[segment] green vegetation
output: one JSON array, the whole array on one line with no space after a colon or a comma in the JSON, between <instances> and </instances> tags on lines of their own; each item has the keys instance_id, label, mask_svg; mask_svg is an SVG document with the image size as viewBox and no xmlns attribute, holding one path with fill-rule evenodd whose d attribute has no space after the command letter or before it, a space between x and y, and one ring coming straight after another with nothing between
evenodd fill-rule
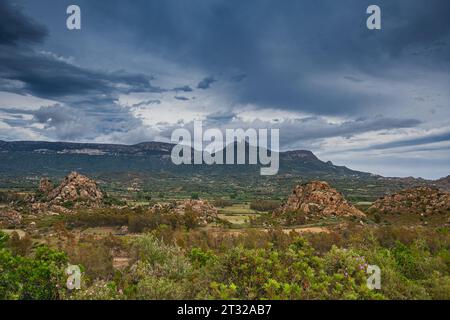
<instances>
[{"instance_id":1,"label":"green vegetation","mask_svg":"<svg viewBox=\"0 0 450 320\"><path fill-rule=\"evenodd\" d=\"M47 246L41 246L34 250L33 254L24 256L19 252L14 253L14 248L9 247L6 234L0 232L0 300L11 299L38 300L44 299L47 300L59 299L59 287L65 280L63 271L67 258L65 253L49 249Z\"/></svg>"},{"instance_id":2,"label":"green vegetation","mask_svg":"<svg viewBox=\"0 0 450 320\"><path fill-rule=\"evenodd\" d=\"M173 229L180 228L192 229L200 226L200 219L199 215L192 211L187 209L183 215L177 214L167 209L163 209L153 212L148 211L146 207L139 207L132 209L128 208L114 209L109 208L99 209L91 209L81 210L76 213L60 218L71 227L81 227L85 228L94 227L114 227L127 226L130 232L137 233L141 233L146 231L155 229L161 225L169 226Z\"/></svg>"},{"instance_id":3,"label":"green vegetation","mask_svg":"<svg viewBox=\"0 0 450 320\"><path fill-rule=\"evenodd\" d=\"M213 203L215 207L220 208L230 207L234 204L232 200L228 200L221 198L216 198Z\"/></svg>"},{"instance_id":4,"label":"green vegetation","mask_svg":"<svg viewBox=\"0 0 450 320\"><path fill-rule=\"evenodd\" d=\"M31 204L31 198L44 201L43 195L30 193L33 180L13 180L24 184L13 192L11 188L0 191L0 206L21 212L20 222L3 224L6 233L0 232L0 299L331 299L450 299L450 242L448 212L427 215L413 214L386 214L379 212L369 212L366 217L322 216L297 211L281 212L277 210L294 185L300 183L298 175L289 175L284 179L262 177L242 171L211 173L208 168L200 168L200 173L153 169L152 175L94 172L108 195L100 206L84 207L71 200L60 203L67 210L51 207L36 210ZM387 192L386 185L368 182L372 177L355 178L332 176L329 180L331 185L342 192L362 210L367 212L376 195ZM78 265L82 271L81 290L67 290L65 269L69 264ZM177 201L187 199L208 199L218 210L212 213L189 207L178 209ZM367 268L370 264L381 268L381 290L370 290L367 285ZM0 185L10 186L11 180L2 175ZM124 161L107 158L113 168ZM80 157L79 161L88 165L89 158ZM61 166L68 159L58 158ZM304 180L317 178L311 175ZM393 181L392 188L398 188Z\"/></svg>"},{"instance_id":5,"label":"green vegetation","mask_svg":"<svg viewBox=\"0 0 450 320\"><path fill-rule=\"evenodd\" d=\"M256 211L262 212L271 211L272 211L280 207L281 203L279 201L265 200L255 200L250 203L250 208Z\"/></svg>"},{"instance_id":6,"label":"green vegetation","mask_svg":"<svg viewBox=\"0 0 450 320\"><path fill-rule=\"evenodd\" d=\"M259 167L254 165L232 166L176 166L170 162L170 152L160 154L156 149L154 153L139 155L123 150L109 152L105 155L93 156L53 152L47 153L32 152L38 146L31 146L24 149L12 146L7 152L0 152L0 187L8 191L12 189L29 191L36 190L40 177L47 176L52 180L59 181L71 171L78 171L82 168L81 173L99 181L104 190L109 194L114 195L121 199L144 201L168 199L187 199L196 193L200 198L212 200L216 198L231 199L235 202L247 202L257 199L282 199L289 195L295 185L313 180L326 180L333 187L344 194L350 202L371 202L384 195L425 181L410 181L406 179L385 179L365 173L350 170L344 167L334 166L320 160L310 154L301 161L284 153L280 154L280 177L261 177ZM42 149L65 151L75 147L63 144L55 145L42 142Z\"/></svg>"},{"instance_id":7,"label":"green vegetation","mask_svg":"<svg viewBox=\"0 0 450 320\"><path fill-rule=\"evenodd\" d=\"M342 232L300 234L276 229L265 231L247 230L233 236L222 233L213 233L200 229L188 231L159 224L144 234L131 237L104 236L100 238L92 236L75 237L74 233L60 224L56 229L62 244L58 252L43 245L26 251L17 251L5 234L0 234L0 298L7 299L450 299L450 242L447 228L433 230L422 228L383 227L372 229L354 226ZM70 291L65 288L63 268L67 262L80 265L83 272L81 290ZM366 269L368 265L378 265L381 269L382 285L381 290L368 290ZM113 265L118 252L127 256L127 264L118 269Z\"/></svg>"}]
</instances>

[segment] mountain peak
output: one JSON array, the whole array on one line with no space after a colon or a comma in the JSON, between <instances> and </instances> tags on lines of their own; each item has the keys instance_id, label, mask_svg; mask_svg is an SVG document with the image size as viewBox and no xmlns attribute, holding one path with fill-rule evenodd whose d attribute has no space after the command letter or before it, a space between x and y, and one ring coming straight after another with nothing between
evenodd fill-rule
<instances>
[{"instance_id":1,"label":"mountain peak","mask_svg":"<svg viewBox=\"0 0 450 320\"><path fill-rule=\"evenodd\" d=\"M285 155L291 159L301 159L316 160L320 160L314 154L312 151L304 150L291 150L293 151L289 151L285 152Z\"/></svg>"}]
</instances>

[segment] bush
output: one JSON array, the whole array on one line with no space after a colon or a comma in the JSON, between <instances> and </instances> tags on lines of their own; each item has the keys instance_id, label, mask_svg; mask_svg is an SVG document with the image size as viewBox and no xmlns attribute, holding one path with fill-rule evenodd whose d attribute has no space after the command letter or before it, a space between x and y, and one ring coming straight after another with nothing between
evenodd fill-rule
<instances>
[{"instance_id":1,"label":"bush","mask_svg":"<svg viewBox=\"0 0 450 320\"><path fill-rule=\"evenodd\" d=\"M39 247L33 257L14 256L8 249L0 249L0 268L3 272L0 272L0 299L7 300L15 299L26 300L52 300L60 298L58 289L64 281L64 268L67 261L66 255L61 252L52 250L47 247Z\"/></svg>"},{"instance_id":2,"label":"bush","mask_svg":"<svg viewBox=\"0 0 450 320\"><path fill-rule=\"evenodd\" d=\"M233 248L227 253L219 257L217 268L213 274L213 281L209 293L211 298L266 299L334 299L382 298L379 294L370 291L366 286L366 279L364 271L358 268L358 261L353 253L348 254L344 251L340 251L335 247L327 258L321 258L316 255L313 248L302 238L296 238L286 250L279 250L274 248L262 249L246 249L242 247Z\"/></svg>"},{"instance_id":3,"label":"bush","mask_svg":"<svg viewBox=\"0 0 450 320\"><path fill-rule=\"evenodd\" d=\"M29 254L32 246L32 240L28 234L27 234L22 238L20 238L19 234L15 231L14 231L9 238L6 245L11 250L14 255L18 255L25 256Z\"/></svg>"},{"instance_id":4,"label":"bush","mask_svg":"<svg viewBox=\"0 0 450 320\"><path fill-rule=\"evenodd\" d=\"M186 293L187 289L186 285L181 282L166 278L165 277L147 276L137 284L136 289L136 293L135 298L142 300L180 300L186 297Z\"/></svg>"},{"instance_id":5,"label":"bush","mask_svg":"<svg viewBox=\"0 0 450 320\"><path fill-rule=\"evenodd\" d=\"M91 286L87 286L82 284L81 290L76 290L69 293L65 292L65 298L69 300L100 300L104 301L109 300L117 300L124 299L124 294L118 291L117 285L113 282L109 282L102 280L96 280Z\"/></svg>"},{"instance_id":6,"label":"bush","mask_svg":"<svg viewBox=\"0 0 450 320\"><path fill-rule=\"evenodd\" d=\"M125 206L127 202L120 199L114 197L108 196L103 200L104 205L109 206ZM151 197L150 198L151 200Z\"/></svg>"},{"instance_id":7,"label":"bush","mask_svg":"<svg viewBox=\"0 0 450 320\"><path fill-rule=\"evenodd\" d=\"M233 201L229 200L222 199L218 198L220 199L215 199L213 204L214 204L215 207L222 208L233 206Z\"/></svg>"},{"instance_id":8,"label":"bush","mask_svg":"<svg viewBox=\"0 0 450 320\"><path fill-rule=\"evenodd\" d=\"M202 249L198 248L192 248L188 255L188 257L193 265L197 266L198 267L203 267L207 265L207 264L217 260L217 256L215 255L210 251L203 251Z\"/></svg>"},{"instance_id":9,"label":"bush","mask_svg":"<svg viewBox=\"0 0 450 320\"><path fill-rule=\"evenodd\" d=\"M192 193L191 195L191 199L194 200L199 200L200 198L199 194L197 193Z\"/></svg>"},{"instance_id":10,"label":"bush","mask_svg":"<svg viewBox=\"0 0 450 320\"><path fill-rule=\"evenodd\" d=\"M192 288L192 283L188 280L193 270L190 263L179 248L175 246L166 244L162 241L157 239L151 234L147 234L133 241L132 246L134 254L134 263L130 270L130 273L126 275L125 280L127 287L132 288L128 294L130 298L137 299L190 299L194 297L195 293Z\"/></svg>"},{"instance_id":11,"label":"bush","mask_svg":"<svg viewBox=\"0 0 450 320\"><path fill-rule=\"evenodd\" d=\"M230 236L228 232L211 232L205 229L185 230L186 226L195 221L192 216L173 214L168 210L152 213L141 210L130 210L126 218L143 220L135 226L154 229L151 233L130 237L115 237L111 235L102 238L91 236L75 237L61 225L55 225L60 241L66 241L66 250L71 262L79 264L84 273L81 290L70 292L64 289L66 277L62 271L68 258L61 252L39 247L34 252L29 248L19 253L19 245L0 232L0 299L224 299L450 299L450 241L447 228L403 228L384 226L368 227L349 223L345 229L336 228L329 233L300 235L294 231L287 233L282 228L267 230L242 230ZM381 290L369 290L366 284L367 278L366 269L368 265L378 265L381 270ZM128 254L129 266L114 272L111 257L115 252L119 255Z\"/></svg>"},{"instance_id":12,"label":"bush","mask_svg":"<svg viewBox=\"0 0 450 320\"><path fill-rule=\"evenodd\" d=\"M114 273L113 264L113 258L108 248L103 243L94 240L80 243L70 256L71 263L77 265L81 265L84 273L90 280L107 279L111 279Z\"/></svg>"},{"instance_id":13,"label":"bush","mask_svg":"<svg viewBox=\"0 0 450 320\"><path fill-rule=\"evenodd\" d=\"M90 210L79 211L75 214L69 215L65 217L67 224L73 227L89 227L112 226L120 226L127 225L128 221L128 215L133 214L133 211L130 209L94 209Z\"/></svg>"},{"instance_id":14,"label":"bush","mask_svg":"<svg viewBox=\"0 0 450 320\"><path fill-rule=\"evenodd\" d=\"M164 242L156 238L151 234L147 234L141 237L140 237L133 242L132 247L135 256L135 260L143 263L157 273L173 278L181 278L187 272L191 265L182 253L181 249L175 246L165 244Z\"/></svg>"},{"instance_id":15,"label":"bush","mask_svg":"<svg viewBox=\"0 0 450 320\"><path fill-rule=\"evenodd\" d=\"M267 200L255 200L250 203L250 209L257 211L264 212L268 211L272 211L280 207L280 203L279 201Z\"/></svg>"}]
</instances>

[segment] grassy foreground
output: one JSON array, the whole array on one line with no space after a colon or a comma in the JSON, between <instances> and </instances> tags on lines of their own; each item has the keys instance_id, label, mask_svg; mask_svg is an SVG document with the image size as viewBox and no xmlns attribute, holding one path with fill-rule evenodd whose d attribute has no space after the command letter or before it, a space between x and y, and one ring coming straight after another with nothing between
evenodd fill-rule
<instances>
[{"instance_id":1,"label":"grassy foreground","mask_svg":"<svg viewBox=\"0 0 450 320\"><path fill-rule=\"evenodd\" d=\"M448 229L418 226L362 226L356 223L342 228L331 228L326 232L306 232L277 229L262 230L249 228L237 229L188 227L184 225L173 226L161 224L154 228L147 228L144 232L119 235L115 227L101 227L67 228L65 221L58 221L41 233L21 237L15 232L0 232L0 299L450 299L450 245ZM69 263L81 266L81 290L68 290L66 286L67 276L65 269ZM381 270L381 290L370 290L367 286L367 265L378 265Z\"/></svg>"}]
</instances>

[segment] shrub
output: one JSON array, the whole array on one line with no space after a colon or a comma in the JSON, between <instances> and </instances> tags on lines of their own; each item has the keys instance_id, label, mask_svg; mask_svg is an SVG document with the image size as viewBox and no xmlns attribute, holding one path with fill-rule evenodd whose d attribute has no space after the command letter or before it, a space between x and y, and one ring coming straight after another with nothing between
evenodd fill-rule
<instances>
[{"instance_id":1,"label":"shrub","mask_svg":"<svg viewBox=\"0 0 450 320\"><path fill-rule=\"evenodd\" d=\"M184 255L180 248L175 246L166 244L151 234L147 234L133 241L132 248L134 255L134 263L130 269L130 273L126 275L125 281L128 287L133 288L129 293L129 297L139 299L172 299L193 298L195 293L192 289L192 285L189 279L193 270L189 261Z\"/></svg>"},{"instance_id":2,"label":"shrub","mask_svg":"<svg viewBox=\"0 0 450 320\"><path fill-rule=\"evenodd\" d=\"M80 290L75 290L71 292L65 292L65 298L69 300L100 300L104 301L109 300L120 300L125 298L123 294L118 290L117 285L113 282L108 282L104 280L97 280L90 286L83 284L82 285Z\"/></svg>"},{"instance_id":3,"label":"shrub","mask_svg":"<svg viewBox=\"0 0 450 320\"><path fill-rule=\"evenodd\" d=\"M105 279L111 279L114 273L113 264L113 258L108 248L103 243L92 240L85 242L79 243L77 247L70 256L71 263L82 266L85 274L90 280Z\"/></svg>"},{"instance_id":4,"label":"shrub","mask_svg":"<svg viewBox=\"0 0 450 320\"><path fill-rule=\"evenodd\" d=\"M210 251L203 251L202 249L198 248L192 248L188 255L188 257L193 265L198 267L202 267L207 265L208 263L212 262L217 261L217 256L215 255Z\"/></svg>"},{"instance_id":5,"label":"shrub","mask_svg":"<svg viewBox=\"0 0 450 320\"><path fill-rule=\"evenodd\" d=\"M80 211L75 214L69 215L65 218L68 224L73 227L88 227L111 226L120 226L127 225L128 221L128 215L133 213L133 211L129 209L112 209L98 209L86 210Z\"/></svg>"},{"instance_id":6,"label":"shrub","mask_svg":"<svg viewBox=\"0 0 450 320\"><path fill-rule=\"evenodd\" d=\"M215 199L213 204L214 204L215 207L222 208L233 206L233 201L219 198L217 199Z\"/></svg>"},{"instance_id":7,"label":"shrub","mask_svg":"<svg viewBox=\"0 0 450 320\"><path fill-rule=\"evenodd\" d=\"M136 285L136 291L135 298L143 300L180 300L186 297L187 292L188 288L183 282L173 280L165 277L147 276Z\"/></svg>"},{"instance_id":8,"label":"shrub","mask_svg":"<svg viewBox=\"0 0 450 320\"><path fill-rule=\"evenodd\" d=\"M9 238L6 245L11 250L14 255L18 255L25 256L29 254L32 246L32 240L28 234L27 234L22 238L20 238L19 234L15 231L14 231Z\"/></svg>"},{"instance_id":9,"label":"shrub","mask_svg":"<svg viewBox=\"0 0 450 320\"><path fill-rule=\"evenodd\" d=\"M0 249L0 268L3 272L0 272L0 299L43 300L53 300L59 298L59 294L58 289L63 282L64 276L64 267L67 261L66 255L61 252L52 250L47 247L39 247L33 257L14 256L8 249Z\"/></svg>"},{"instance_id":10,"label":"shrub","mask_svg":"<svg viewBox=\"0 0 450 320\"><path fill-rule=\"evenodd\" d=\"M63 207L67 209L71 209L74 208L75 204L73 201L69 200L65 201L62 205Z\"/></svg>"},{"instance_id":11,"label":"shrub","mask_svg":"<svg viewBox=\"0 0 450 320\"><path fill-rule=\"evenodd\" d=\"M182 217L184 225L188 230L193 229L199 226L200 219L200 215L191 209L186 207L184 215Z\"/></svg>"},{"instance_id":12,"label":"shrub","mask_svg":"<svg viewBox=\"0 0 450 320\"><path fill-rule=\"evenodd\" d=\"M200 197L198 193L192 193L191 195L191 199L194 200L199 200Z\"/></svg>"},{"instance_id":13,"label":"shrub","mask_svg":"<svg viewBox=\"0 0 450 320\"><path fill-rule=\"evenodd\" d=\"M250 203L250 209L257 211L263 212L268 211L272 211L276 209L280 206L280 202L279 201L267 200L255 200Z\"/></svg>"},{"instance_id":14,"label":"shrub","mask_svg":"<svg viewBox=\"0 0 450 320\"><path fill-rule=\"evenodd\" d=\"M107 206L122 206L126 205L126 201L124 201L120 199L114 197L108 196L104 198L103 203ZM151 200L151 197L150 198Z\"/></svg>"}]
</instances>

